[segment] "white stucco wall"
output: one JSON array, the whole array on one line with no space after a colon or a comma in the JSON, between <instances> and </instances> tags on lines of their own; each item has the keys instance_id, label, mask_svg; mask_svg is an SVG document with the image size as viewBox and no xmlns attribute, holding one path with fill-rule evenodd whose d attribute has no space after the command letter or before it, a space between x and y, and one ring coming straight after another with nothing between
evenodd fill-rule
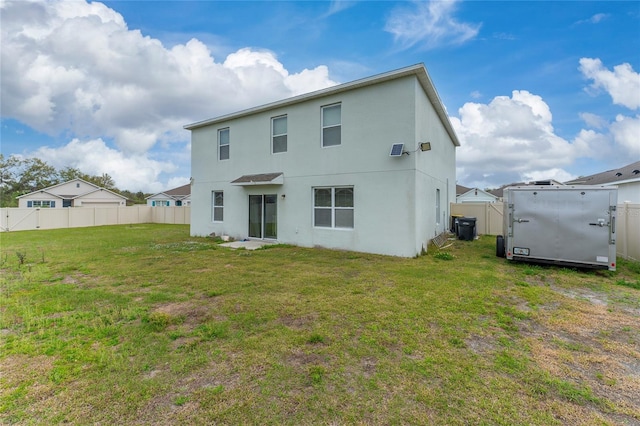
<instances>
[{"instance_id":1,"label":"white stucco wall","mask_svg":"<svg viewBox=\"0 0 640 426\"><path fill-rule=\"evenodd\" d=\"M415 77L409 76L367 87L340 93L195 129L192 133L192 171L193 177L191 234L200 236L215 233L240 239L248 236L248 195L278 194L278 241L309 247L316 246L403 256L415 256L428 240L446 228L449 203L455 196L455 149ZM354 229L317 228L313 226L313 188L321 186L354 186ZM342 142L340 146L322 148L321 143L321 106L336 103L342 104ZM288 149L286 153L271 154L271 118L284 114L288 117ZM246 187L230 185L231 181L243 175L284 172L284 184ZM228 127L230 131L230 160L217 160L217 130ZM392 143L404 143L406 151L415 151L418 142L431 141L432 152L416 152L396 158L388 156ZM212 191L224 191L224 222L211 222ZM436 225L434 198L436 187L441 191L441 211L444 218Z\"/></svg>"},{"instance_id":2,"label":"white stucco wall","mask_svg":"<svg viewBox=\"0 0 640 426\"><path fill-rule=\"evenodd\" d=\"M430 142L432 150L423 152L419 150L415 153L416 181L416 214L417 220L416 239L416 250L426 249L429 240L448 229L448 224L450 213L450 202L455 199L455 147L446 131L433 106L416 80L415 88L416 144L414 149L418 149L417 142ZM440 193L440 215L436 218L436 195L438 189Z\"/></svg>"}]
</instances>

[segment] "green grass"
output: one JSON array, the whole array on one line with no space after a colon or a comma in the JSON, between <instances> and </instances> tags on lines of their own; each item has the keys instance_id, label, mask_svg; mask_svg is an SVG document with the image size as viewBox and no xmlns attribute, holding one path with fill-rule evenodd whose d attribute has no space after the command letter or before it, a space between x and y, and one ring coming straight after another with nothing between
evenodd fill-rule
<instances>
[{"instance_id":1,"label":"green grass","mask_svg":"<svg viewBox=\"0 0 640 426\"><path fill-rule=\"evenodd\" d=\"M486 236L472 242L456 241L444 253L431 248L426 255L411 259L278 245L255 251L222 249L214 239L189 237L187 225L143 225L0 233L0 424L212 424L608 424L640 422L639 391L631 369L640 363L640 290L637 263L621 261L615 274L512 263L495 256L494 238Z\"/></svg>"}]
</instances>

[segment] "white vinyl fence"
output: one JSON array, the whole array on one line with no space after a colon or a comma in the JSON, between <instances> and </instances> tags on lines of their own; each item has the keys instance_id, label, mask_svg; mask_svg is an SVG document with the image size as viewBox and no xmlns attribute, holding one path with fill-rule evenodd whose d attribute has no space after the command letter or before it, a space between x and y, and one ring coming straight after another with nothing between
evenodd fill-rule
<instances>
[{"instance_id":1,"label":"white vinyl fence","mask_svg":"<svg viewBox=\"0 0 640 426\"><path fill-rule=\"evenodd\" d=\"M616 243L617 255L624 258L633 260L640 261L640 204L623 203L617 205L617 221L616 228L617 239ZM491 235L503 235L503 203L499 202L495 203L451 203L451 215L459 215L476 218L476 230L478 234Z\"/></svg>"},{"instance_id":2,"label":"white vinyl fence","mask_svg":"<svg viewBox=\"0 0 640 426\"><path fill-rule=\"evenodd\" d=\"M84 227L125 224L154 223L177 224L190 224L190 207L152 207L144 205L124 207L96 207L46 208L0 208L0 232L45 229L50 229Z\"/></svg>"}]
</instances>

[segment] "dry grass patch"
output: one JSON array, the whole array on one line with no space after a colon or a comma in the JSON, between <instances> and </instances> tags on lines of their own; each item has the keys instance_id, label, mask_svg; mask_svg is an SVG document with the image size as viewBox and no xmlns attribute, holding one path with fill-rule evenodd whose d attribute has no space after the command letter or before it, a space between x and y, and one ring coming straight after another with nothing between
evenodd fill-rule
<instances>
[{"instance_id":1,"label":"dry grass patch","mask_svg":"<svg viewBox=\"0 0 640 426\"><path fill-rule=\"evenodd\" d=\"M568 289L552 287L554 291L575 301L570 303L561 302L552 309L539 309L534 327L523 327L522 334L528 341L533 361L554 377L562 378L580 389L589 390L602 407L578 406L571 409L564 407L557 412L564 423L578 424L602 422L614 424L623 419L627 422L640 422L640 377L638 368L640 364L640 330L638 326L639 317L609 302L606 294L583 288Z\"/></svg>"}]
</instances>

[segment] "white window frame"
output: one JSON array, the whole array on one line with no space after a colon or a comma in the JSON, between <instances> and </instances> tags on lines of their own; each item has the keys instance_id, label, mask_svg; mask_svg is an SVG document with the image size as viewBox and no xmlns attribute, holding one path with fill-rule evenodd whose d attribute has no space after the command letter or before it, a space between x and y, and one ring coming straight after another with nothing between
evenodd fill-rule
<instances>
[{"instance_id":1,"label":"white window frame","mask_svg":"<svg viewBox=\"0 0 640 426\"><path fill-rule=\"evenodd\" d=\"M326 105L321 107L321 146L324 148L328 148L340 146L342 145L342 107L341 109L342 103L340 102L332 104ZM325 110L331 108L340 106L340 121L338 124L334 124L325 126L324 123L324 118ZM337 126L340 130L340 143L331 145L325 145L324 134L325 129L336 128Z\"/></svg>"},{"instance_id":2,"label":"white window frame","mask_svg":"<svg viewBox=\"0 0 640 426\"><path fill-rule=\"evenodd\" d=\"M51 200L33 200L32 205L33 208L51 208Z\"/></svg>"},{"instance_id":3,"label":"white window frame","mask_svg":"<svg viewBox=\"0 0 640 426\"><path fill-rule=\"evenodd\" d=\"M276 154L285 153L288 151L288 117L285 113L285 115L276 116L271 118L271 150L272 154ZM274 122L281 119L286 119L285 124L287 129L284 133L276 134L275 131L275 127ZM285 138L284 144L286 148L282 151L275 151L275 138L284 136Z\"/></svg>"},{"instance_id":4,"label":"white window frame","mask_svg":"<svg viewBox=\"0 0 640 426\"><path fill-rule=\"evenodd\" d=\"M224 191L220 191L214 190L212 192L211 207L212 205L211 216L211 221L213 222L220 223L224 221ZM222 205L216 205L216 194L222 194ZM222 217L220 220L216 220L216 211L219 211Z\"/></svg>"},{"instance_id":5,"label":"white window frame","mask_svg":"<svg viewBox=\"0 0 640 426\"><path fill-rule=\"evenodd\" d=\"M227 127L226 128L218 129L218 150L217 148L218 154L218 160L221 161L225 161L230 159L230 129L231 128ZM227 142L224 144L222 143L222 139L221 135L225 132L227 133ZM223 147L227 147L227 149L226 158L222 158L222 149Z\"/></svg>"},{"instance_id":6,"label":"white window frame","mask_svg":"<svg viewBox=\"0 0 640 426\"><path fill-rule=\"evenodd\" d=\"M312 207L313 211L312 224L314 228L328 229L351 230L355 228L355 191L353 186L341 186L329 187L324 186L320 187L312 187ZM352 202L353 205L349 207L341 206L336 206L336 191L341 189L351 189L353 197ZM341 211L348 210L352 211L353 217L353 226L347 227L336 226L336 212ZM331 206L316 206L316 190L331 190ZM329 226L316 225L316 213L317 209L330 210L331 214L331 225Z\"/></svg>"}]
</instances>

